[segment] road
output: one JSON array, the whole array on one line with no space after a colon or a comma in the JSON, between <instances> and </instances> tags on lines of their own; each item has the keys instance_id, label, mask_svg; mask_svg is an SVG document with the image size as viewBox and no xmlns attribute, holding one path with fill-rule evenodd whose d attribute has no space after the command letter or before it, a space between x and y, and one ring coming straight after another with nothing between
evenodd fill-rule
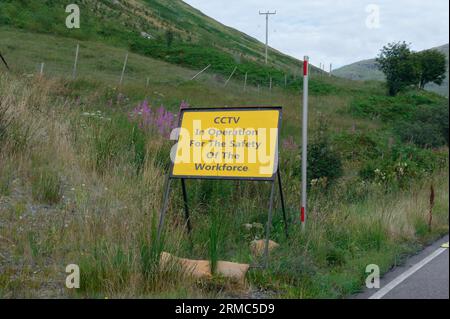
<instances>
[{"instance_id":1,"label":"road","mask_svg":"<svg viewBox=\"0 0 450 319\"><path fill-rule=\"evenodd\" d=\"M442 248L442 245L449 242L449 237L448 235L427 248L420 253L408 259L404 266L398 267L383 276L380 281L380 289L367 289L362 293L353 298L359 299L449 299L449 253L448 248Z\"/></svg>"}]
</instances>

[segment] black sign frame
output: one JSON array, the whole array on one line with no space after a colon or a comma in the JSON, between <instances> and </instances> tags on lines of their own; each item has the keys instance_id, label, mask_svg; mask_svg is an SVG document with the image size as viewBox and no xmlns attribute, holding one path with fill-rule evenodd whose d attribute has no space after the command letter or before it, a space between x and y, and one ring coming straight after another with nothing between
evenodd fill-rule
<instances>
[{"instance_id":1,"label":"black sign frame","mask_svg":"<svg viewBox=\"0 0 450 319\"><path fill-rule=\"evenodd\" d=\"M186 225L189 235L192 230L189 211L189 206L187 197L186 180L204 179L205 180L242 180L260 182L270 182L271 186L268 217L266 228L265 249L264 253L265 261L264 265L255 267L267 268L269 261L269 243L272 224L272 214L276 179L278 182L278 187L282 209L284 223L284 227L286 238L289 238L288 229L288 224L283 193L279 162L279 144L282 119L282 106L247 106L245 107L209 107L199 108L201 107L183 109L180 112L178 123L179 128L181 125L184 113L189 112L220 111L254 111L275 110L279 111L277 143L277 147L275 157L275 163L276 171L270 178L246 177L230 177L189 175L183 176L173 174L174 163L171 160L170 168L165 181L163 199L163 204L160 213L160 217L158 226L157 239L160 242L165 216L167 212L172 180L179 179L181 183L184 206Z\"/></svg>"}]
</instances>

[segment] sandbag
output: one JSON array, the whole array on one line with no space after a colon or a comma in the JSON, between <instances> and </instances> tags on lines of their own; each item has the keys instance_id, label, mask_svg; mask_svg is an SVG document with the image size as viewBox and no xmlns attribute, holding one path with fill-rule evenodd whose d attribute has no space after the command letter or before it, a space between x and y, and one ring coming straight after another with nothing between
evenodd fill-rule
<instances>
[{"instance_id":1,"label":"sandbag","mask_svg":"<svg viewBox=\"0 0 450 319\"><path fill-rule=\"evenodd\" d=\"M249 269L250 265L248 264L242 264L224 261L218 261L217 266L216 272L221 275L225 277L236 281L243 284L245 282L245 278L246 274Z\"/></svg>"},{"instance_id":2,"label":"sandbag","mask_svg":"<svg viewBox=\"0 0 450 319\"><path fill-rule=\"evenodd\" d=\"M181 268L185 274L199 279L212 279L212 274L211 274L209 262L205 260L193 260L181 258L172 255L166 252L162 252L160 259L160 266L164 268L174 264L178 264Z\"/></svg>"},{"instance_id":3,"label":"sandbag","mask_svg":"<svg viewBox=\"0 0 450 319\"><path fill-rule=\"evenodd\" d=\"M179 265L185 274L198 279L211 279L212 275L209 261L205 260L194 260L176 257L166 252L162 252L160 259L160 267L169 267L172 265ZM216 273L226 278L228 278L240 283L244 283L246 274L250 266L249 264L242 264L224 261L218 261L216 269Z\"/></svg>"},{"instance_id":4,"label":"sandbag","mask_svg":"<svg viewBox=\"0 0 450 319\"><path fill-rule=\"evenodd\" d=\"M261 256L264 254L266 242L265 240L255 240L251 242L250 247L251 251L254 256ZM271 240L269 240L269 252L270 252L280 246L279 245L279 244Z\"/></svg>"}]
</instances>

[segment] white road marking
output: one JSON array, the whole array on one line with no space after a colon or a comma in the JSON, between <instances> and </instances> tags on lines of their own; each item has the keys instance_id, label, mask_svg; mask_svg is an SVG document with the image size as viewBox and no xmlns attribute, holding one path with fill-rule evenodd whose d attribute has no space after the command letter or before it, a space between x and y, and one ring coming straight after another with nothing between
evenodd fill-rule
<instances>
[{"instance_id":1,"label":"white road marking","mask_svg":"<svg viewBox=\"0 0 450 319\"><path fill-rule=\"evenodd\" d=\"M397 277L370 297L368 299L380 299L409 277L419 270L431 261L442 253L449 249L444 248L440 248L425 258Z\"/></svg>"}]
</instances>

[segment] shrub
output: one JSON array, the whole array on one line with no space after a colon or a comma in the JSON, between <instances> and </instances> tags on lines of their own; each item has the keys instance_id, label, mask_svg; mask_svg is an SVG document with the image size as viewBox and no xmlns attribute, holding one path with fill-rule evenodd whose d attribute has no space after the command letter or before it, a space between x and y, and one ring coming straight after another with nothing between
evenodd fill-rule
<instances>
[{"instance_id":1,"label":"shrub","mask_svg":"<svg viewBox=\"0 0 450 319\"><path fill-rule=\"evenodd\" d=\"M337 179L343 175L342 163L339 155L336 151L332 149L330 143L325 140L315 142L308 146L308 181L317 180L322 178L326 178L328 184L331 184Z\"/></svg>"},{"instance_id":2,"label":"shrub","mask_svg":"<svg viewBox=\"0 0 450 319\"><path fill-rule=\"evenodd\" d=\"M402 187L410 185L409 181L413 178L419 177L425 174L431 173L446 164L446 160L437 153L430 150L421 149L413 145L395 145L385 156L367 161L359 171L359 175L362 180L376 183L384 185L394 186L396 185Z\"/></svg>"},{"instance_id":3,"label":"shrub","mask_svg":"<svg viewBox=\"0 0 450 319\"><path fill-rule=\"evenodd\" d=\"M411 142L422 147L439 147L449 143L448 100L447 103L443 103L438 105L422 106L418 107L413 114L411 121L404 121L397 125L396 130L397 133L404 142Z\"/></svg>"},{"instance_id":4,"label":"shrub","mask_svg":"<svg viewBox=\"0 0 450 319\"><path fill-rule=\"evenodd\" d=\"M393 130L400 138L404 142L411 142L422 147L439 147L449 143L448 138L449 128L448 115L449 117L448 101L434 94L425 92L411 92L411 93L400 95L396 97L379 97L373 96L367 97L353 101L350 107L350 113L354 116L381 120L393 128Z\"/></svg>"},{"instance_id":5,"label":"shrub","mask_svg":"<svg viewBox=\"0 0 450 319\"><path fill-rule=\"evenodd\" d=\"M357 132L353 133L343 132L334 137L333 141L336 147L336 151L339 153L342 158L349 160L363 160L378 157L381 153L380 148L376 141L375 137L363 132Z\"/></svg>"},{"instance_id":6,"label":"shrub","mask_svg":"<svg viewBox=\"0 0 450 319\"><path fill-rule=\"evenodd\" d=\"M441 131L439 127L430 123L425 123L403 122L396 127L396 131L399 136L403 142L410 142L422 147L438 147L446 144L445 137L441 133Z\"/></svg>"}]
</instances>

